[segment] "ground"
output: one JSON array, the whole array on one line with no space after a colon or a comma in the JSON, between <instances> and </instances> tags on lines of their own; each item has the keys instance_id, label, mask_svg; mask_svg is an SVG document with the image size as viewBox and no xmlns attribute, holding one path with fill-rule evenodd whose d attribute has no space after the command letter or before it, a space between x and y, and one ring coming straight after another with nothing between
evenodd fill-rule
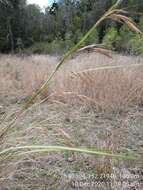
<instances>
[{"instance_id":1,"label":"ground","mask_svg":"<svg viewBox=\"0 0 143 190\"><path fill-rule=\"evenodd\" d=\"M99 150L115 153L124 153L127 155L133 154L138 156L136 160L129 160L117 159L103 156L64 152L60 153L28 154L22 156L1 158L0 167L0 190L59 190L63 189L68 190L76 189L91 190L95 189L116 190L120 189L127 190L132 190L134 189L141 190L143 186L143 165L142 161L143 147L143 107L141 95L142 95L141 86L134 85L134 82L128 84L127 81L132 79L129 74L133 71L128 69L124 71L128 77L125 84L129 92L117 84L117 81L123 83L123 79L113 74L115 81L115 87L112 80L105 75L102 79L106 79L106 83L111 81L107 88L104 82L100 83L105 86L106 92L103 96L103 91L96 94L93 91L94 87L90 77L90 82L84 80L81 85L81 81L68 90L70 83L68 79L68 86L66 72L64 71L65 78L59 84L56 79L50 91L53 96L42 103L26 111L16 122L12 128L7 131L1 139L1 150L11 147L26 145L55 145L75 147L95 147ZM1 58L0 67L2 68L1 73L8 81L1 83L0 111L1 129L5 128L11 121L15 112L21 109L32 90L31 87L34 84L35 89L35 78L29 79L31 76L24 74L28 72L24 66L29 59L32 66L27 67L37 72L39 69L33 69L41 61L46 63L48 57L37 57L19 58L6 56ZM101 61L104 63L99 63L99 57L94 60L95 56L83 55L80 57L76 57L69 61L69 64L84 59L80 65L86 62L86 66L80 70L76 68L76 72L91 68L91 60L97 64L107 65L103 62L109 62L105 59ZM73 92L78 93L78 97L73 96L66 98L60 88L69 95L76 85L79 89ZM126 61L131 62L142 63L142 59L135 57L124 57ZM133 77L138 83L143 81L139 70L137 75ZM128 94L134 95L133 101L124 101ZM118 63L124 64L123 56L118 56ZM86 91L89 84L92 84L91 92ZM48 59L55 63L58 59L52 57ZM43 76L43 70L49 66L40 66L41 70ZM79 97L86 97L86 100L79 100ZM116 63L117 59L116 56L115 61L111 61L112 65ZM46 92L42 98L48 97ZM131 92L136 87L136 93ZM57 77L62 76L62 71ZM60 97L54 94L60 93ZM98 100L99 104L94 104ZM96 90L100 91L99 86ZM110 98L112 94L112 103ZM124 72L119 75L123 76ZM28 83L24 83L25 79ZM119 92L121 96L117 96ZM121 101L118 97L122 97ZM136 73L135 69L132 70ZM24 77L26 75L26 80Z\"/></svg>"}]
</instances>

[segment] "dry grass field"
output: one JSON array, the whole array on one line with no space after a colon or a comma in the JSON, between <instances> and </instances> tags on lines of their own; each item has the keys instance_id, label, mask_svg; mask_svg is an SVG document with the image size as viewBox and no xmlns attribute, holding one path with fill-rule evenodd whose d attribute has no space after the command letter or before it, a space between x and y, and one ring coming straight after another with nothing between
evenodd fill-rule
<instances>
[{"instance_id":1,"label":"dry grass field","mask_svg":"<svg viewBox=\"0 0 143 190\"><path fill-rule=\"evenodd\" d=\"M143 70L142 66L125 67L128 65L135 64L141 64L143 61L143 59L139 57L131 57L115 55L114 54L113 59L109 59L101 55L95 54L82 54L68 61L57 74L47 91L42 94L42 98L46 98L50 101L51 100L57 100L64 103L87 105L95 106L96 109L100 111L120 111L125 110L128 106L137 105L141 105L143 102ZM42 83L47 77L51 72L55 65L58 59L54 57L37 55L38 56L24 57L22 58L14 56L1 56L0 61L0 86L1 88L0 93L2 102L7 99L16 102L27 97L32 94L33 91L39 88ZM123 68L103 70L96 70L97 67L106 66L123 66Z\"/></svg>"},{"instance_id":2,"label":"dry grass field","mask_svg":"<svg viewBox=\"0 0 143 190\"><path fill-rule=\"evenodd\" d=\"M118 153L122 152L128 154L136 153L140 156L138 160L129 161L127 160L118 160L103 156L102 157L76 153L68 153L30 154L23 156L16 157L12 159L6 158L0 161L0 190L69 190L76 189L91 190L95 189L116 190L120 189L125 190L141 190L143 186L143 181L142 177L143 171L142 155L143 151L143 84L143 66L137 64L143 64L143 58L130 56L114 55L112 59L107 58L102 55L91 53L87 54L85 53L74 57L67 61L58 72L48 88L45 92L41 94L37 101L45 100L42 104L35 106L30 109L18 120L13 128L7 132L1 140L1 150L9 147L25 145L61 145L75 147L95 147L99 150L105 150L114 153ZM12 113L20 109L34 90L37 90L53 69L59 58L43 55L36 55L25 57L20 57L8 55L0 55L0 128L3 128L12 118ZM109 69L96 69L104 66L105 68L108 66L114 67ZM114 66L122 66L115 69Z\"/></svg>"}]
</instances>

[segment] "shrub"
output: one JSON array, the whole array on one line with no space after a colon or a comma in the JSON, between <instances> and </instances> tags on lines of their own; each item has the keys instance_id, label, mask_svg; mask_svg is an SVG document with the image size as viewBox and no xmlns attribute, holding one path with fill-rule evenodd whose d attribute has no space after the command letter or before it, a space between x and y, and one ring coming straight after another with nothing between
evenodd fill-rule
<instances>
[{"instance_id":1,"label":"shrub","mask_svg":"<svg viewBox=\"0 0 143 190\"><path fill-rule=\"evenodd\" d=\"M94 43L97 44L99 43L99 38L98 31L96 30L93 35L89 36L89 37L86 41L86 45Z\"/></svg>"},{"instance_id":2,"label":"shrub","mask_svg":"<svg viewBox=\"0 0 143 190\"><path fill-rule=\"evenodd\" d=\"M130 30L127 25L123 25L120 30L120 39L118 45L118 46L120 50L125 50L129 53L131 53L137 55L142 54L143 56L143 39L140 34L135 33L131 31ZM141 18L140 25L141 26L142 26L142 22L143 22Z\"/></svg>"},{"instance_id":3,"label":"shrub","mask_svg":"<svg viewBox=\"0 0 143 190\"><path fill-rule=\"evenodd\" d=\"M59 39L58 38L56 39L50 43L48 42L40 42L36 43L32 46L24 50L23 53L30 54L51 54L58 55L62 54L74 44L72 41L73 40L68 39L64 41L65 40Z\"/></svg>"},{"instance_id":4,"label":"shrub","mask_svg":"<svg viewBox=\"0 0 143 190\"><path fill-rule=\"evenodd\" d=\"M108 48L114 50L116 46L117 42L118 44L119 39L118 32L116 28L114 27L112 27L108 29L103 39L103 44Z\"/></svg>"}]
</instances>

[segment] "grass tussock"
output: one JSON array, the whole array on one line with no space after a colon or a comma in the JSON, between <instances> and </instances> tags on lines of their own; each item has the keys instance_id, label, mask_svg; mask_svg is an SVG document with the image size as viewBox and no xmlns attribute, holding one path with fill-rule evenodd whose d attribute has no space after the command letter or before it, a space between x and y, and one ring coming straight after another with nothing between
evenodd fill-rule
<instances>
[{"instance_id":1,"label":"grass tussock","mask_svg":"<svg viewBox=\"0 0 143 190\"><path fill-rule=\"evenodd\" d=\"M109 59L104 56L93 53L88 54L83 54L79 55L68 61L69 63L62 67L61 69L53 79L50 85L47 90L40 95L42 99L47 97L47 101L60 101L67 104L78 105L85 105L96 108L99 111L110 111L115 112L124 110L131 106L137 106L143 104L143 67L136 64L142 64L142 58L138 57L129 57L118 55L114 55L113 59ZM1 97L6 97L13 102L13 98L17 103L17 100L21 100L25 99L32 94L32 92L40 87L43 82L52 71L58 58L54 58L49 56L34 56L21 58L17 57L7 56L2 56L0 60L0 68L1 66L0 75ZM98 70L97 68L105 66L121 66L121 68L113 69ZM138 66L130 66L132 65L136 65Z\"/></svg>"}]
</instances>

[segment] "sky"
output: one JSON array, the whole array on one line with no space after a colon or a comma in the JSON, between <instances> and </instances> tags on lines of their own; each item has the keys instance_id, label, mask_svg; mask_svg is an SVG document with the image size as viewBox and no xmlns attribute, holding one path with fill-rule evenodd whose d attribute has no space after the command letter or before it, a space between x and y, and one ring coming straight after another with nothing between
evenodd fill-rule
<instances>
[{"instance_id":1,"label":"sky","mask_svg":"<svg viewBox=\"0 0 143 190\"><path fill-rule=\"evenodd\" d=\"M37 4L42 8L45 6L49 5L54 1L52 0L28 0L26 1L30 4Z\"/></svg>"}]
</instances>

